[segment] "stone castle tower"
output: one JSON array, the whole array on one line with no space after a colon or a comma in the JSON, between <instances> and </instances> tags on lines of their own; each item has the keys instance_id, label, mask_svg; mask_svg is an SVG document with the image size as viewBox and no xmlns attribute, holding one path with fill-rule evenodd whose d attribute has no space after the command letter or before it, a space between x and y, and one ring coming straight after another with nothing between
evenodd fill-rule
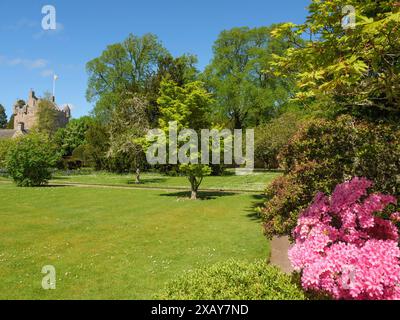
<instances>
[{"instance_id":1,"label":"stone castle tower","mask_svg":"<svg viewBox=\"0 0 400 320\"><path fill-rule=\"evenodd\" d=\"M33 128L37 123L38 114L38 110L41 99L35 96L35 92L32 90L30 90L27 102L22 100L18 100L15 104L13 109L14 119L14 128L23 131L27 131ZM56 117L57 127L61 128L65 127L71 117L71 111L69 106L67 105L60 109L55 102L55 97L52 97L54 109L56 112Z\"/></svg>"}]
</instances>

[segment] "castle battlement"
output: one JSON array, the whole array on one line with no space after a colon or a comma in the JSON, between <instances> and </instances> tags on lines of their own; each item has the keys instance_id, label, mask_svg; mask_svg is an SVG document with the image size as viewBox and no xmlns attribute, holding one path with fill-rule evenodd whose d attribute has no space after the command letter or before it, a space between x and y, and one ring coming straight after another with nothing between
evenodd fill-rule
<instances>
[{"instance_id":1,"label":"castle battlement","mask_svg":"<svg viewBox=\"0 0 400 320\"><path fill-rule=\"evenodd\" d=\"M27 102L23 100L18 100L14 105L13 111L14 117L14 128L20 127L24 130L29 130L36 126L38 117L39 105L42 99L38 98L33 90L30 90ZM55 112L56 110L56 115L57 127L61 128L65 127L71 117L71 110L69 106L65 105L62 109L58 107L55 101L55 97L53 97L52 101Z\"/></svg>"}]
</instances>

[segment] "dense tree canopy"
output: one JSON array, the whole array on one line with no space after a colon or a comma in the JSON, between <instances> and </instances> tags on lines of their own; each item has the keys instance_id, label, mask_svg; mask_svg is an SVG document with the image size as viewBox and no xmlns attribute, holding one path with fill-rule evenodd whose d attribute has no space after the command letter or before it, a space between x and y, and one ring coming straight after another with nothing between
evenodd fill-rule
<instances>
[{"instance_id":1,"label":"dense tree canopy","mask_svg":"<svg viewBox=\"0 0 400 320\"><path fill-rule=\"evenodd\" d=\"M115 106L122 100L121 93L127 91L139 93L143 93L150 83L152 76L157 72L159 59L167 55L167 52L155 35L149 34L140 37L130 34L127 39L120 43L113 44L108 46L101 56L90 61L87 65L87 70L89 74L89 79L87 93L87 99L91 102L96 102L94 113L99 116L107 119Z\"/></svg>"},{"instance_id":2,"label":"dense tree canopy","mask_svg":"<svg viewBox=\"0 0 400 320\"><path fill-rule=\"evenodd\" d=\"M186 54L179 57L175 58L170 55L162 56L159 60L157 73L152 78L145 94L148 101L147 113L149 122L154 125L157 124L159 115L159 107L157 101L160 94L160 89L162 81L165 79L175 82L178 86L182 86L197 79L198 71L195 66L197 59L195 56Z\"/></svg>"},{"instance_id":3,"label":"dense tree canopy","mask_svg":"<svg viewBox=\"0 0 400 320\"><path fill-rule=\"evenodd\" d=\"M293 87L289 78L277 77L272 73L263 72L271 62L273 54L283 53L288 47L288 42L280 39L271 38L272 27L263 27L251 29L246 27L222 31L214 45L214 56L212 62L206 69L203 76L207 84L216 97L215 109L220 119L235 128L243 128L257 125L260 121L270 119L288 102L288 98L292 95Z\"/></svg>"},{"instance_id":4,"label":"dense tree canopy","mask_svg":"<svg viewBox=\"0 0 400 320\"><path fill-rule=\"evenodd\" d=\"M113 111L121 102L127 94L137 94L143 96L148 102L146 111L149 123L157 125L159 113L157 103L161 82L165 77L181 85L196 79L198 72L195 66L197 59L194 55L185 55L175 58L164 48L156 36L152 34L146 34L141 37L130 34L127 39L122 42L108 46L99 57L92 60L86 65L89 76L87 95L88 101L96 103L93 113L100 120L106 123L110 121Z\"/></svg>"}]
</instances>

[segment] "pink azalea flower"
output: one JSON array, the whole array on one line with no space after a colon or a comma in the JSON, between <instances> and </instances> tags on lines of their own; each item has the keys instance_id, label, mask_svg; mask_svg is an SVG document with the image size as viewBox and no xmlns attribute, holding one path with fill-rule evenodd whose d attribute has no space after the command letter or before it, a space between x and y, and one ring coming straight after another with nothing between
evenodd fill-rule
<instances>
[{"instance_id":1,"label":"pink azalea flower","mask_svg":"<svg viewBox=\"0 0 400 320\"><path fill-rule=\"evenodd\" d=\"M355 299L359 300L370 299L400 299L400 264L399 233L397 227L392 221L400 222L400 213L391 214L391 221L380 218L375 215L383 210L390 204L396 204L395 197L379 194L368 195L368 189L372 186L371 182L364 178L355 178L350 181L337 186L330 199L322 194L317 195L313 204L300 215L298 224L293 233L295 244L289 252L289 257L294 268L302 273L302 285L304 289L326 293L337 299Z\"/></svg>"}]
</instances>

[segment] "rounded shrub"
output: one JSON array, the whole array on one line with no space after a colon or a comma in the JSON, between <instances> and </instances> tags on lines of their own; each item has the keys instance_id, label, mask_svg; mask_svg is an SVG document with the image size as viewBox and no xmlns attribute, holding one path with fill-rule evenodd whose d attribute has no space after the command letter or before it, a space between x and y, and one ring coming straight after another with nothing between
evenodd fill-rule
<instances>
[{"instance_id":1,"label":"rounded shrub","mask_svg":"<svg viewBox=\"0 0 400 320\"><path fill-rule=\"evenodd\" d=\"M51 168L55 166L60 157L60 155L46 136L35 133L33 133L19 138L13 142L7 154L6 163L6 168L9 175L11 176L18 186L25 187L39 186L46 184L51 177Z\"/></svg>"},{"instance_id":2,"label":"rounded shrub","mask_svg":"<svg viewBox=\"0 0 400 320\"><path fill-rule=\"evenodd\" d=\"M154 298L158 299L175 300L302 300L306 299L305 294L292 277L282 272L277 268L267 264L262 261L251 263L233 260L229 260L226 262L219 263L198 270L187 272L177 279L168 283L163 291Z\"/></svg>"}]
</instances>

